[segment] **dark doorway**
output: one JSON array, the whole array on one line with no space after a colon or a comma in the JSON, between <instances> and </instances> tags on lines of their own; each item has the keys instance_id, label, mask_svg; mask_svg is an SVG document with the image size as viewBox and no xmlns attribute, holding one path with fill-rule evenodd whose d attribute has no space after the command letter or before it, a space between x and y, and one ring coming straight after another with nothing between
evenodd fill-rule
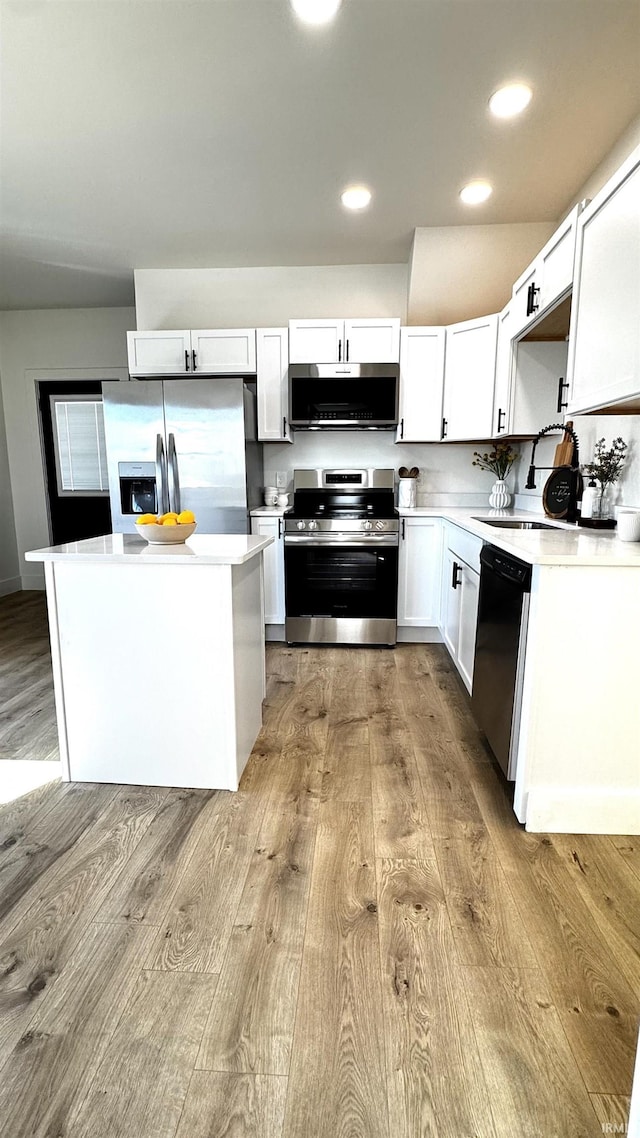
<instances>
[{"instance_id":1,"label":"dark doorway","mask_svg":"<svg viewBox=\"0 0 640 1138\"><path fill-rule=\"evenodd\" d=\"M102 441L96 425L95 431L78 429L66 432L62 421L65 407L83 413L89 423L91 414L98 425L101 418L102 389L100 381L80 380L76 381L42 381L38 383L38 401L43 448L52 544L58 544L92 537L111 532L111 514L106 479L106 458L102 452ZM69 458L74 446L81 451L79 458L80 477L76 477L77 488L69 474L70 463ZM61 435L67 446L61 447Z\"/></svg>"}]
</instances>

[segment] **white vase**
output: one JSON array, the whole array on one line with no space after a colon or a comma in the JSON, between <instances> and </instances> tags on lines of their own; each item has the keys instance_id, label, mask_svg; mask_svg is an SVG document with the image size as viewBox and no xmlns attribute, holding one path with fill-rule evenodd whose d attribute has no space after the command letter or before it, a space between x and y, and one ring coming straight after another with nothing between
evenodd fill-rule
<instances>
[{"instance_id":1,"label":"white vase","mask_svg":"<svg viewBox=\"0 0 640 1138\"><path fill-rule=\"evenodd\" d=\"M492 509L506 509L509 505L511 501L511 496L506 487L505 481L501 479L497 479L493 485L489 499L489 504Z\"/></svg>"}]
</instances>

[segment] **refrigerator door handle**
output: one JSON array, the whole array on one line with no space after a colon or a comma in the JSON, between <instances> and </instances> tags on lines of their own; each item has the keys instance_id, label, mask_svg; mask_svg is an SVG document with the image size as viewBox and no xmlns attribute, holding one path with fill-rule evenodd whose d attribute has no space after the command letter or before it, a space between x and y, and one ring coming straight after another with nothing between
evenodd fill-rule
<instances>
[{"instance_id":1,"label":"refrigerator door handle","mask_svg":"<svg viewBox=\"0 0 640 1138\"><path fill-rule=\"evenodd\" d=\"M176 513L180 513L181 509L180 500L180 492L178 464L174 434L170 433L168 437L168 460L169 482L169 508Z\"/></svg>"},{"instance_id":2,"label":"refrigerator door handle","mask_svg":"<svg viewBox=\"0 0 640 1138\"><path fill-rule=\"evenodd\" d=\"M164 450L164 445L162 435L158 433L156 441L156 481L158 504L158 512L162 513L166 512L167 504L166 465Z\"/></svg>"}]
</instances>

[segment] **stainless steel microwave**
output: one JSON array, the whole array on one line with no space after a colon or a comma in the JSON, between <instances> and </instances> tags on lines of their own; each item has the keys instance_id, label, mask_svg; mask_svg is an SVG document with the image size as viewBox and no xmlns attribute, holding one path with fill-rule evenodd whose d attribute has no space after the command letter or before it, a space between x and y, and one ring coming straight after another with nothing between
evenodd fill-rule
<instances>
[{"instance_id":1,"label":"stainless steel microwave","mask_svg":"<svg viewBox=\"0 0 640 1138\"><path fill-rule=\"evenodd\" d=\"M289 369L289 421L291 427L298 429L352 430L356 429L375 430L394 429L398 424L399 364L362 364L321 364L291 365Z\"/></svg>"}]
</instances>

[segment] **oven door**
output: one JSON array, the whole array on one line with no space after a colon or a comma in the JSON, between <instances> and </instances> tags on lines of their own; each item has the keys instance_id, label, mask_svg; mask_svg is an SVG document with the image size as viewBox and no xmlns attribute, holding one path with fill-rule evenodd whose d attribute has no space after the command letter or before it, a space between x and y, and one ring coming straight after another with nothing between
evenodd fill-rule
<instances>
[{"instance_id":1,"label":"oven door","mask_svg":"<svg viewBox=\"0 0 640 1138\"><path fill-rule=\"evenodd\" d=\"M285 541L286 640L291 643L339 643L394 644L396 639L398 553L397 540L375 536L345 541L318 540L308 536L296 535Z\"/></svg>"}]
</instances>

